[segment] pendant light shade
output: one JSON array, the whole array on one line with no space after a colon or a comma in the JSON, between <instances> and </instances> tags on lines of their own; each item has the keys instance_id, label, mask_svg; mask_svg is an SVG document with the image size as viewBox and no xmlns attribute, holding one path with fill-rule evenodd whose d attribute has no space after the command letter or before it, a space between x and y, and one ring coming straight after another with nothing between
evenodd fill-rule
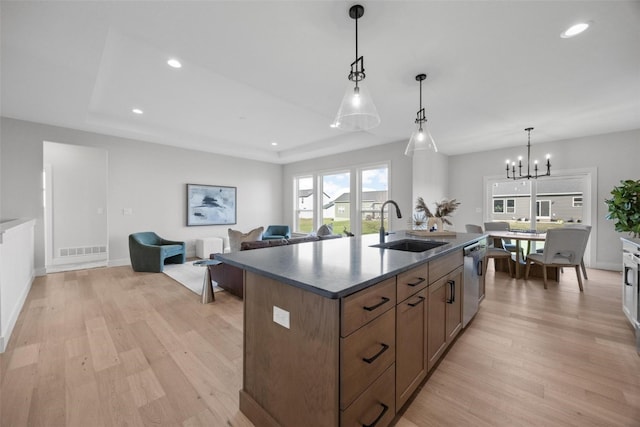
<instances>
[{"instance_id":1,"label":"pendant light shade","mask_svg":"<svg viewBox=\"0 0 640 427\"><path fill-rule=\"evenodd\" d=\"M415 151L425 150L429 150L434 152L438 152L438 150L434 140L430 132L425 128L421 129L423 130L417 129L411 134L410 140L407 146L405 151L405 155L409 156L413 155Z\"/></svg>"},{"instance_id":2,"label":"pendant light shade","mask_svg":"<svg viewBox=\"0 0 640 427\"><path fill-rule=\"evenodd\" d=\"M426 74L420 74L416 76L416 80L420 82L420 108L418 112L415 121L417 128L412 134L409 142L405 150L405 155L412 156L415 151L428 150L435 152L439 152L433 138L426 126L427 121L424 108L422 106L422 81L426 79Z\"/></svg>"},{"instance_id":3,"label":"pendant light shade","mask_svg":"<svg viewBox=\"0 0 640 427\"><path fill-rule=\"evenodd\" d=\"M347 131L366 130L378 126L380 122L380 118L367 87L360 83L356 89L353 85L348 85L338 111L335 121L335 127Z\"/></svg>"},{"instance_id":4,"label":"pendant light shade","mask_svg":"<svg viewBox=\"0 0 640 427\"><path fill-rule=\"evenodd\" d=\"M358 56L358 19L362 17L364 13L364 8L360 5L354 5L349 10L349 16L355 20L356 42L355 61L351 63L351 70L348 76L349 83L335 119L332 126L340 129L349 131L366 130L371 129L379 125L380 119L375 105L367 88L362 83L365 77L363 56Z\"/></svg>"}]
</instances>

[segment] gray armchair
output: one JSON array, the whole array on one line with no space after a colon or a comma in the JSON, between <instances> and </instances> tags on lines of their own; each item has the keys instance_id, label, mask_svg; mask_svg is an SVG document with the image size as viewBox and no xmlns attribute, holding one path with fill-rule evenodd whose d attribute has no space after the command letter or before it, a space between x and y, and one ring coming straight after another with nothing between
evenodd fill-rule
<instances>
[{"instance_id":1,"label":"gray armchair","mask_svg":"<svg viewBox=\"0 0 640 427\"><path fill-rule=\"evenodd\" d=\"M129 235L129 247L131 263L133 270L139 272L162 272L165 262L183 264L186 259L185 242L167 240L160 237L154 232L140 232Z\"/></svg>"},{"instance_id":2,"label":"gray armchair","mask_svg":"<svg viewBox=\"0 0 640 427\"><path fill-rule=\"evenodd\" d=\"M290 239L291 237L290 227L287 225L269 225L262 235L262 240Z\"/></svg>"}]
</instances>

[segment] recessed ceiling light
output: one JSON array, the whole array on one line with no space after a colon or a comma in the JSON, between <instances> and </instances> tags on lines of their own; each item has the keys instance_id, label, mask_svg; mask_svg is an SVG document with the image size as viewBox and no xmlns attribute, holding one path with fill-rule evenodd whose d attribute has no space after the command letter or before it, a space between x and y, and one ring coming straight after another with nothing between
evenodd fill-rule
<instances>
[{"instance_id":1,"label":"recessed ceiling light","mask_svg":"<svg viewBox=\"0 0 640 427\"><path fill-rule=\"evenodd\" d=\"M570 38L582 33L583 32L589 28L590 24L585 22L581 22L583 23L578 23L574 25L573 25L563 32L561 34L561 38Z\"/></svg>"},{"instance_id":2,"label":"recessed ceiling light","mask_svg":"<svg viewBox=\"0 0 640 427\"><path fill-rule=\"evenodd\" d=\"M272 147L273 146L277 146L279 144L276 142L271 142Z\"/></svg>"},{"instance_id":3,"label":"recessed ceiling light","mask_svg":"<svg viewBox=\"0 0 640 427\"><path fill-rule=\"evenodd\" d=\"M177 69L182 67L182 65L177 59L173 58L167 61L167 64L173 68L175 68Z\"/></svg>"},{"instance_id":4,"label":"recessed ceiling light","mask_svg":"<svg viewBox=\"0 0 640 427\"><path fill-rule=\"evenodd\" d=\"M335 128L339 125L336 123L331 123L329 126L332 128Z\"/></svg>"},{"instance_id":5,"label":"recessed ceiling light","mask_svg":"<svg viewBox=\"0 0 640 427\"><path fill-rule=\"evenodd\" d=\"M142 110L138 108L135 108L131 110L134 114L138 114L139 115L143 114L143 110Z\"/></svg>"}]
</instances>

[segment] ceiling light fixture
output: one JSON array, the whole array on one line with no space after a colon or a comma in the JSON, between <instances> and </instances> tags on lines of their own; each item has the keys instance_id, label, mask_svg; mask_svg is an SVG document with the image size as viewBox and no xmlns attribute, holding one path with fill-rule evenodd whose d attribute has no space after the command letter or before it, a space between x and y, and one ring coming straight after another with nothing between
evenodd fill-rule
<instances>
[{"instance_id":1,"label":"ceiling light fixture","mask_svg":"<svg viewBox=\"0 0 640 427\"><path fill-rule=\"evenodd\" d=\"M333 125L340 129L350 131L371 129L379 125L380 119L374 103L367 89L361 82L365 79L363 56L358 56L358 19L362 17L364 13L364 7L360 5L354 5L349 10L349 16L355 20L355 30L356 40L355 61L351 63L351 70L348 76L349 81L356 83L353 87L350 83L347 88Z\"/></svg>"},{"instance_id":2,"label":"ceiling light fixture","mask_svg":"<svg viewBox=\"0 0 640 427\"><path fill-rule=\"evenodd\" d=\"M138 108L133 108L132 111L134 114L138 114L139 115L143 114L143 110L142 110Z\"/></svg>"},{"instance_id":3,"label":"ceiling light fixture","mask_svg":"<svg viewBox=\"0 0 640 427\"><path fill-rule=\"evenodd\" d=\"M277 146L279 144L276 142L271 142L272 147L273 146Z\"/></svg>"},{"instance_id":4,"label":"ceiling light fixture","mask_svg":"<svg viewBox=\"0 0 640 427\"><path fill-rule=\"evenodd\" d=\"M534 162L534 175L531 175L530 170L530 133L534 128L530 127L524 130L528 132L527 155L527 174L525 175L522 174L522 155L518 159L518 164L519 174L520 175L516 176L516 166L515 162L511 162L511 170L512 174L510 177L510 160L506 159L506 166L507 178L515 180L520 179L536 179L540 177L549 176L551 175L550 170L550 156L548 153L546 156L546 164L547 172L543 175L538 175L538 162L536 159Z\"/></svg>"},{"instance_id":5,"label":"ceiling light fixture","mask_svg":"<svg viewBox=\"0 0 640 427\"><path fill-rule=\"evenodd\" d=\"M578 23L568 28L568 29L561 33L561 38L570 38L582 33L583 32L588 29L590 25L589 23L583 23L585 22L581 23Z\"/></svg>"},{"instance_id":6,"label":"ceiling light fixture","mask_svg":"<svg viewBox=\"0 0 640 427\"><path fill-rule=\"evenodd\" d=\"M411 157L415 151L424 150L430 150L434 152L438 152L437 147L429 130L422 126L427 122L424 108L422 106L422 81L426 79L426 74L420 74L415 77L416 80L420 82L420 100L419 104L420 108L416 114L415 122L419 127L412 134L404 154Z\"/></svg>"},{"instance_id":7,"label":"ceiling light fixture","mask_svg":"<svg viewBox=\"0 0 640 427\"><path fill-rule=\"evenodd\" d=\"M178 69L182 67L182 64L177 59L173 58L167 61L167 63L170 67Z\"/></svg>"}]
</instances>

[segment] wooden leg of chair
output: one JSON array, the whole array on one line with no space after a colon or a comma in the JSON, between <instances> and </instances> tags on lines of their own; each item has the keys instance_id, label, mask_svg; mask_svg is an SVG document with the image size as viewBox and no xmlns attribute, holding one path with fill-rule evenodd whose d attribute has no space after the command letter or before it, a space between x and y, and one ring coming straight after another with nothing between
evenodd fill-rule
<instances>
[{"instance_id":1,"label":"wooden leg of chair","mask_svg":"<svg viewBox=\"0 0 640 427\"><path fill-rule=\"evenodd\" d=\"M527 258L526 262L525 273L525 280L528 279L531 265L531 263Z\"/></svg>"},{"instance_id":2,"label":"wooden leg of chair","mask_svg":"<svg viewBox=\"0 0 640 427\"><path fill-rule=\"evenodd\" d=\"M581 262L581 269L585 280L588 280L588 278L585 265L584 263L584 259L582 259Z\"/></svg>"},{"instance_id":3,"label":"wooden leg of chair","mask_svg":"<svg viewBox=\"0 0 640 427\"><path fill-rule=\"evenodd\" d=\"M581 292L583 292L583 284L581 275L580 270L580 266L576 265L575 267L576 273L578 280L579 287Z\"/></svg>"},{"instance_id":4,"label":"wooden leg of chair","mask_svg":"<svg viewBox=\"0 0 640 427\"><path fill-rule=\"evenodd\" d=\"M507 258L506 259L508 266L509 273L510 277L513 277L514 275L511 262L511 257Z\"/></svg>"},{"instance_id":5,"label":"wooden leg of chair","mask_svg":"<svg viewBox=\"0 0 640 427\"><path fill-rule=\"evenodd\" d=\"M543 270L543 275L544 289L547 289L547 266L545 265L542 266Z\"/></svg>"}]
</instances>

